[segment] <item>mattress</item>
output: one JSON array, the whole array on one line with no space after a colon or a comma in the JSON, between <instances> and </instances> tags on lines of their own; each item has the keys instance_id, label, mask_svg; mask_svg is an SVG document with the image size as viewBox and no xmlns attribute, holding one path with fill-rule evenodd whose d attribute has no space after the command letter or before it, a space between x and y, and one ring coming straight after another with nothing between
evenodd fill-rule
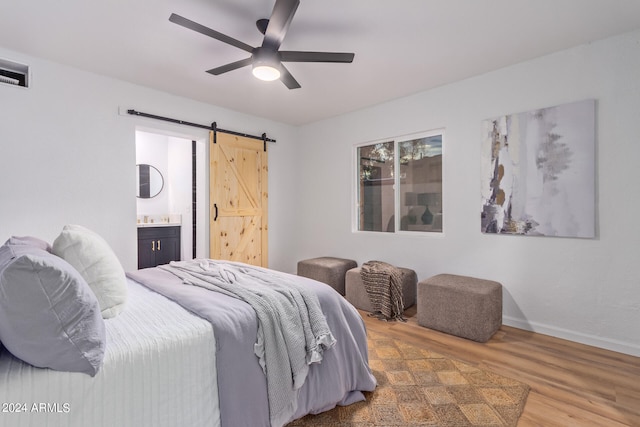
<instances>
[{"instance_id":1,"label":"mattress","mask_svg":"<svg viewBox=\"0 0 640 427\"><path fill-rule=\"evenodd\" d=\"M164 297L128 278L129 295L126 309L115 318L105 320L107 341L103 367L94 378L82 373L72 373L36 368L17 359L3 348L0 354L0 427L48 426L53 427L117 426L121 427L206 426L218 427L220 423L215 352L216 345L211 324Z\"/></svg>"}]
</instances>

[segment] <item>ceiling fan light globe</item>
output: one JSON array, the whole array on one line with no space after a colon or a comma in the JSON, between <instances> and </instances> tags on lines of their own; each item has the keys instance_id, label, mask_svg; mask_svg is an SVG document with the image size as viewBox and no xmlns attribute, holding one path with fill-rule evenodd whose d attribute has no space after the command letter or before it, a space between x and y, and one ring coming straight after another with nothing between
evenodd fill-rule
<instances>
[{"instance_id":1,"label":"ceiling fan light globe","mask_svg":"<svg viewBox=\"0 0 640 427\"><path fill-rule=\"evenodd\" d=\"M272 66L268 65L258 65L254 66L252 71L254 76L259 79L265 81L272 81L276 80L280 78L280 71L276 68Z\"/></svg>"}]
</instances>

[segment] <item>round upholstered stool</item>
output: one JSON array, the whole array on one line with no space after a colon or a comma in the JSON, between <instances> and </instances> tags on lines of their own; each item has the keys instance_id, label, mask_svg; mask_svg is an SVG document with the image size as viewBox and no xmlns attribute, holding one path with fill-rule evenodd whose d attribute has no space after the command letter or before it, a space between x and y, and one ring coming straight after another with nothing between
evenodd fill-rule
<instances>
[{"instance_id":1,"label":"round upholstered stool","mask_svg":"<svg viewBox=\"0 0 640 427\"><path fill-rule=\"evenodd\" d=\"M315 258L299 261L297 265L297 275L309 278L325 283L329 285L342 295L345 295L345 276L347 271L358 266L356 261L348 259L329 257L319 257Z\"/></svg>"},{"instance_id":2,"label":"round upholstered stool","mask_svg":"<svg viewBox=\"0 0 640 427\"><path fill-rule=\"evenodd\" d=\"M480 342L487 342L500 327L502 323L502 285L498 282L470 277L447 274L440 274L418 283L417 294L417 321L419 325L457 336Z\"/></svg>"}]
</instances>

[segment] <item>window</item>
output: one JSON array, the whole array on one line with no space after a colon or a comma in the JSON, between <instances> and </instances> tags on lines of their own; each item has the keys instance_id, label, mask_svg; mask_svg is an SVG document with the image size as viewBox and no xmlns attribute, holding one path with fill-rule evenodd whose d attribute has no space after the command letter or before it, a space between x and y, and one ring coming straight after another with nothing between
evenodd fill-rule
<instances>
[{"instance_id":1,"label":"window","mask_svg":"<svg viewBox=\"0 0 640 427\"><path fill-rule=\"evenodd\" d=\"M413 232L442 232L442 151L443 131L437 131L369 144L356 147L358 176L357 195L358 206L357 229L361 231L396 232L395 230Z\"/></svg>"}]
</instances>

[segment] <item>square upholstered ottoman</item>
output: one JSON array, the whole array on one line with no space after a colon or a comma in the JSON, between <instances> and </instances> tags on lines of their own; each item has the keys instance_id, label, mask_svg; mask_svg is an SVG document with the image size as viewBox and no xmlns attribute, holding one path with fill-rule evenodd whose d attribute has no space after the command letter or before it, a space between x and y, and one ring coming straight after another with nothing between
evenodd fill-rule
<instances>
[{"instance_id":1,"label":"square upholstered ottoman","mask_svg":"<svg viewBox=\"0 0 640 427\"><path fill-rule=\"evenodd\" d=\"M419 325L461 337L480 342L487 342L500 327L502 323L502 286L498 282L470 277L447 274L440 274L418 283L417 290L417 320Z\"/></svg>"},{"instance_id":2,"label":"square upholstered ottoman","mask_svg":"<svg viewBox=\"0 0 640 427\"><path fill-rule=\"evenodd\" d=\"M299 261L297 265L297 275L309 278L328 284L342 295L345 295L345 276L347 271L358 266L356 261L348 259L329 257L320 257Z\"/></svg>"},{"instance_id":3,"label":"square upholstered ottoman","mask_svg":"<svg viewBox=\"0 0 640 427\"><path fill-rule=\"evenodd\" d=\"M345 297L351 304L357 308L365 311L372 312L373 308L360 274L361 267L350 269L346 274L345 291ZM404 310L414 305L416 301L416 292L417 276L414 270L399 267L401 274L403 297L403 302Z\"/></svg>"}]
</instances>

